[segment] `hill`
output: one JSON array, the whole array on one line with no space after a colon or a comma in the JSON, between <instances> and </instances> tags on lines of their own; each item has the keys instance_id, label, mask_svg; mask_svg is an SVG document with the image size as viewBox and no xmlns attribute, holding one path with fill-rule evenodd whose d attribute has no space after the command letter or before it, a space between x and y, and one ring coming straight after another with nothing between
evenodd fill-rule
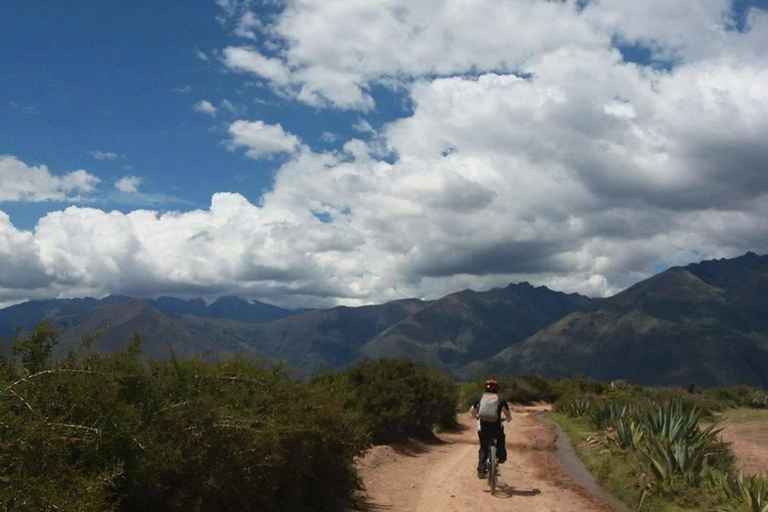
<instances>
[{"instance_id":1,"label":"hill","mask_svg":"<svg viewBox=\"0 0 768 512\"><path fill-rule=\"evenodd\" d=\"M103 305L92 309L81 315L53 320L52 326L62 333L59 345L57 349L60 355L77 346L81 339L92 334L98 334L90 349L109 354L126 347L134 332L138 332L143 336L142 350L145 355L157 359L167 359L172 349L175 355L182 358L200 357L207 358L223 358L240 353L252 356L262 355L239 334L250 325L235 323L243 327L229 331L222 329L216 331L216 336L212 338L209 326L205 322L189 321L197 317L174 317L166 314L145 301L138 299L131 299L121 302Z\"/></svg>"},{"instance_id":2,"label":"hill","mask_svg":"<svg viewBox=\"0 0 768 512\"><path fill-rule=\"evenodd\" d=\"M741 383L768 386L768 261L768 257L749 253L741 257L728 260L715 260L670 269L639 283L615 296L573 313L547 327L521 343L506 349L482 364L469 365L462 370L463 375L473 375L485 371L509 373L535 372L547 376L569 376L577 373L600 380L627 379L646 384L685 385L691 383L707 386L726 385Z\"/></svg>"},{"instance_id":3,"label":"hill","mask_svg":"<svg viewBox=\"0 0 768 512\"><path fill-rule=\"evenodd\" d=\"M241 298L232 296L225 296L217 299L208 306L202 299L190 300L185 300L172 297L161 297L147 302L169 315L192 315L207 318L224 318L249 323L266 323L296 315L298 312L257 301L247 301Z\"/></svg>"},{"instance_id":4,"label":"hill","mask_svg":"<svg viewBox=\"0 0 768 512\"><path fill-rule=\"evenodd\" d=\"M248 323L265 323L296 315L298 312L257 301L249 301L236 297L226 296L218 299L207 305L202 298L187 300L171 297L161 297L157 299L147 299L143 301L169 316L192 315L205 318L227 318ZM91 298L35 300L0 309L0 337L8 338L12 336L16 327L27 331L43 320L59 319L79 316L103 306L125 302L132 298L123 296L109 296L102 299Z\"/></svg>"},{"instance_id":5,"label":"hill","mask_svg":"<svg viewBox=\"0 0 768 512\"><path fill-rule=\"evenodd\" d=\"M185 314L168 315L149 301L129 299L117 303L103 304L76 316L54 319L52 325L63 333L58 349L60 356L75 347L83 337L93 333L99 333L90 349L109 354L125 346L133 333L138 331L143 337L143 351L146 356L161 359L167 358L172 350L176 356L183 358L199 356L209 359L221 359L237 354L287 362L296 368L301 375L308 375L324 367L343 367L356 357L358 348L380 332L431 303L414 299L394 301L381 305L352 308L344 307L312 311L266 324L248 323L225 318L213 318Z\"/></svg>"},{"instance_id":6,"label":"hill","mask_svg":"<svg viewBox=\"0 0 768 512\"><path fill-rule=\"evenodd\" d=\"M421 363L431 363L445 369L455 369L475 360L487 358L573 311L591 303L591 299L576 294L568 295L524 283L483 292L465 290L434 301L411 299L398 300L379 305L314 310L265 323L257 323L252 320L265 318L254 313L285 314L273 306L253 304L236 298L224 298L207 306L202 300L188 301L167 297L154 300L144 300L123 298L98 301L92 299L80 308L60 309L61 315L55 316L56 309L50 305L44 312L63 333L60 351L64 353L78 343L82 337L94 332L100 333L92 348L108 354L124 346L134 331L143 334L145 354L157 358L167 357L171 348L178 357L206 356L210 358L225 357L237 353L284 361L297 368L301 375L309 375L324 367L341 368L365 358L375 359L405 355ZM21 305L9 309L26 311L29 306Z\"/></svg>"},{"instance_id":7,"label":"hill","mask_svg":"<svg viewBox=\"0 0 768 512\"><path fill-rule=\"evenodd\" d=\"M454 369L474 361L488 358L505 348L523 340L555 321L590 304L593 300L581 295L556 292L544 287L534 287L526 282L484 292L466 290L449 295L416 312L379 334L360 349L360 357L375 358L405 356L420 363L430 364L446 369Z\"/></svg>"},{"instance_id":8,"label":"hill","mask_svg":"<svg viewBox=\"0 0 768 512\"><path fill-rule=\"evenodd\" d=\"M26 330L30 329L42 321L59 318L70 317L80 315L97 307L110 304L114 304L129 300L129 297L117 296L111 296L104 299L85 298L69 299L35 300L0 309L0 337L7 338L13 336L15 328Z\"/></svg>"}]
</instances>

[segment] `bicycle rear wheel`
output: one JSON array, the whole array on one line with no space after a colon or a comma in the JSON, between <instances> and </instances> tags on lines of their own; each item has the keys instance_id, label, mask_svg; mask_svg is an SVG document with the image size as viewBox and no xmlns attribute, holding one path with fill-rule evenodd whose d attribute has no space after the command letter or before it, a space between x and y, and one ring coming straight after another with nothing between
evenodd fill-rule
<instances>
[{"instance_id":1,"label":"bicycle rear wheel","mask_svg":"<svg viewBox=\"0 0 768 512\"><path fill-rule=\"evenodd\" d=\"M490 446L489 453L489 470L488 475L490 490L492 495L495 493L498 474L497 459L497 448L494 443L494 445Z\"/></svg>"}]
</instances>

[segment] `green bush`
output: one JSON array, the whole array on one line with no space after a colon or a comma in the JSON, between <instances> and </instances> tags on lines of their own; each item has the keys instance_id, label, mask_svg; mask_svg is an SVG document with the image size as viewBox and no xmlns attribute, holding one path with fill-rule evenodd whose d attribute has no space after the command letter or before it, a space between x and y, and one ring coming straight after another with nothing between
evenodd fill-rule
<instances>
[{"instance_id":1,"label":"green bush","mask_svg":"<svg viewBox=\"0 0 768 512\"><path fill-rule=\"evenodd\" d=\"M508 403L529 404L537 402L555 402L560 395L558 389L557 382L550 379L546 379L537 375L528 374L520 376L493 376L499 384L499 393ZM468 410L474 401L484 393L484 384L487 378L483 377L469 383L462 383L461 388L460 410L464 411Z\"/></svg>"},{"instance_id":2,"label":"green bush","mask_svg":"<svg viewBox=\"0 0 768 512\"><path fill-rule=\"evenodd\" d=\"M249 510L276 511L335 510L357 485L353 460L366 444L365 428L357 414L347 410L337 395L297 381L280 368L265 369L257 362L241 358L217 364L194 361L139 362L140 343L137 338L128 349L108 357L72 354L58 365L50 362L50 350L55 342L55 333L43 325L15 344L16 358L4 358L8 367L0 383L0 506L1 510L156 511L202 511Z\"/></svg>"},{"instance_id":3,"label":"green bush","mask_svg":"<svg viewBox=\"0 0 768 512\"><path fill-rule=\"evenodd\" d=\"M312 384L344 398L346 407L357 412L367 426L372 442L378 444L402 441L410 437L426 438L433 435L434 427L450 428L456 426L456 409L458 398L458 388L450 377L431 367L421 367L406 359L381 359L374 362L365 361L343 372L327 372L314 379Z\"/></svg>"}]
</instances>

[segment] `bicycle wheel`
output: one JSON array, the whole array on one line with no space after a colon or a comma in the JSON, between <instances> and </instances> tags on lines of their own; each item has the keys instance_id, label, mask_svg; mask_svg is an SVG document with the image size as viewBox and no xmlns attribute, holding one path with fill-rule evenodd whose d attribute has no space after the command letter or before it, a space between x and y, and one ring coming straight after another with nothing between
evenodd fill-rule
<instances>
[{"instance_id":1,"label":"bicycle wheel","mask_svg":"<svg viewBox=\"0 0 768 512\"><path fill-rule=\"evenodd\" d=\"M497 448L494 443L494 445L490 446L489 455L489 467L488 478L492 496L495 492L498 474L497 461Z\"/></svg>"}]
</instances>

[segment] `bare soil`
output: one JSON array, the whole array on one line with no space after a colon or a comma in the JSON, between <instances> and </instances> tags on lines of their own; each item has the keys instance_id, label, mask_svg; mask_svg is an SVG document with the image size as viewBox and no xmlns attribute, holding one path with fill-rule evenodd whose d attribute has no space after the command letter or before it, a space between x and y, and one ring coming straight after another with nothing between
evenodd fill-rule
<instances>
[{"instance_id":1,"label":"bare soil","mask_svg":"<svg viewBox=\"0 0 768 512\"><path fill-rule=\"evenodd\" d=\"M459 416L460 429L456 432L440 434L434 442L375 447L359 460L358 466L364 487L356 509L368 511L429 512L523 511L527 512L560 511L607 512L610 508L570 480L554 456L556 436L552 429L535 419L533 415L545 407L522 407L513 409L512 423L506 425L508 458L501 468L496 494L491 496L487 481L478 479L476 473L478 450L477 423L464 415Z\"/></svg>"},{"instance_id":2,"label":"bare soil","mask_svg":"<svg viewBox=\"0 0 768 512\"><path fill-rule=\"evenodd\" d=\"M721 417L719 428L724 428L721 434L724 441L731 443L731 447L736 457L736 467L747 475L757 474L768 477L768 411L760 410L737 409L726 411Z\"/></svg>"}]
</instances>

